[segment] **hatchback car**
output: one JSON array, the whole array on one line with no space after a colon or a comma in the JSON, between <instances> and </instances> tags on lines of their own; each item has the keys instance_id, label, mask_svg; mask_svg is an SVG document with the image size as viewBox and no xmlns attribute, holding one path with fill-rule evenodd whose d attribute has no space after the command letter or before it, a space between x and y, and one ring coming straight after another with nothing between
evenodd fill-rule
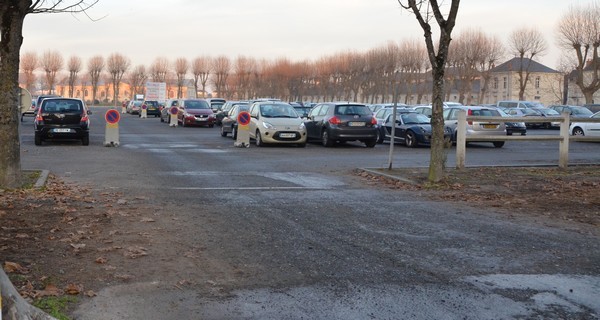
<instances>
[{"instance_id":1,"label":"hatchback car","mask_svg":"<svg viewBox=\"0 0 600 320\"><path fill-rule=\"evenodd\" d=\"M500 117L501 115L497 109L488 107L474 106L464 106L460 107L451 107L444 110L444 117L445 125L449 126L452 130L452 141L456 143L457 137L458 117L459 111L466 111L468 116L479 116ZM466 131L467 136L472 135L491 135L506 136L506 126L504 122L498 121L492 121L478 122L468 121ZM504 141L492 141L495 148L500 148L504 145Z\"/></svg>"},{"instance_id":2,"label":"hatchback car","mask_svg":"<svg viewBox=\"0 0 600 320\"><path fill-rule=\"evenodd\" d=\"M178 99L170 99L166 101L165 105L162 109L161 107L160 120L161 122L165 122L170 123L170 111L171 107L177 107L178 105Z\"/></svg>"},{"instance_id":3,"label":"hatchback car","mask_svg":"<svg viewBox=\"0 0 600 320\"><path fill-rule=\"evenodd\" d=\"M547 107L551 109L552 109L562 114L564 112L565 112L569 114L571 118L587 118L593 115L593 112L586 108L581 106L563 105L554 105L552 106Z\"/></svg>"},{"instance_id":4,"label":"hatchback car","mask_svg":"<svg viewBox=\"0 0 600 320\"><path fill-rule=\"evenodd\" d=\"M255 140L255 144L260 147L267 143L290 144L295 144L300 147L305 147L307 139L307 135L305 126L301 118L292 106L287 103L281 102L264 101L262 102L256 102L251 105L249 110L251 118L249 125L249 134L250 138Z\"/></svg>"},{"instance_id":5,"label":"hatchback car","mask_svg":"<svg viewBox=\"0 0 600 320\"><path fill-rule=\"evenodd\" d=\"M36 117L34 121L34 141L35 145L41 145L43 141L48 140L62 139L81 140L83 145L89 145L89 129L90 125L89 116L91 112L87 110L83 101L79 99L69 98L47 98L42 101L41 105L38 109Z\"/></svg>"},{"instance_id":6,"label":"hatchback car","mask_svg":"<svg viewBox=\"0 0 600 320\"><path fill-rule=\"evenodd\" d=\"M140 110L141 110L141 106L143 102L142 100L133 100L129 102L126 108L126 113L131 114L139 114Z\"/></svg>"},{"instance_id":7,"label":"hatchback car","mask_svg":"<svg viewBox=\"0 0 600 320\"><path fill-rule=\"evenodd\" d=\"M412 148L421 145L431 145L432 129L430 122L430 118L423 114L409 111L405 111L398 113L394 133L394 140L403 143L408 147ZM391 140L392 134L392 114L389 114L383 122L382 128L384 133L384 140ZM445 127L444 134L444 140L449 142L451 139L452 131L449 127Z\"/></svg>"},{"instance_id":8,"label":"hatchback car","mask_svg":"<svg viewBox=\"0 0 600 320\"><path fill-rule=\"evenodd\" d=\"M202 99L180 99L178 103L179 108L178 117L178 122L180 122L183 127L190 126L207 126L211 128L214 126L216 119L214 114L207 101Z\"/></svg>"},{"instance_id":9,"label":"hatchback car","mask_svg":"<svg viewBox=\"0 0 600 320\"><path fill-rule=\"evenodd\" d=\"M226 137L231 132L231 136L234 140L237 139L238 122L237 121L238 116L241 111L249 111L249 105L245 103L239 103L234 105L233 104L233 108L231 108L226 116L222 120L220 133L222 137Z\"/></svg>"},{"instance_id":10,"label":"hatchback car","mask_svg":"<svg viewBox=\"0 0 600 320\"><path fill-rule=\"evenodd\" d=\"M584 122L572 122L569 130L572 135L587 136L592 136L596 137L600 136L600 123ZM596 119L600 119L600 112L598 112L594 114L589 118Z\"/></svg>"},{"instance_id":11,"label":"hatchback car","mask_svg":"<svg viewBox=\"0 0 600 320\"><path fill-rule=\"evenodd\" d=\"M153 115L154 117L158 117L161 115L161 111L160 104L155 100L144 100L141 105L141 109L146 109L146 115L149 116ZM141 117L141 112L138 112L139 117Z\"/></svg>"},{"instance_id":12,"label":"hatchback car","mask_svg":"<svg viewBox=\"0 0 600 320\"><path fill-rule=\"evenodd\" d=\"M305 121L308 137L310 139L319 139L324 146L329 147L334 146L336 142L359 141L363 142L367 147L372 148L377 144L378 134L377 121L369 108L365 104L346 102L332 102L318 104L312 109L308 116L308 120Z\"/></svg>"}]
</instances>

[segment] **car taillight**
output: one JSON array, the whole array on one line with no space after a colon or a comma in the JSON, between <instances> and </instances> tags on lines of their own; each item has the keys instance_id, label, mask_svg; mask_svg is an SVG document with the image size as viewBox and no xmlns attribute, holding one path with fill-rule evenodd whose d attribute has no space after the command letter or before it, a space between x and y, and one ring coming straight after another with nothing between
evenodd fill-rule
<instances>
[{"instance_id":1,"label":"car taillight","mask_svg":"<svg viewBox=\"0 0 600 320\"><path fill-rule=\"evenodd\" d=\"M35 121L38 123L43 123L43 117L42 117L40 112L38 112L36 116Z\"/></svg>"},{"instance_id":2,"label":"car taillight","mask_svg":"<svg viewBox=\"0 0 600 320\"><path fill-rule=\"evenodd\" d=\"M371 123L373 126L377 125L377 120L374 116L373 118L372 116Z\"/></svg>"},{"instance_id":3,"label":"car taillight","mask_svg":"<svg viewBox=\"0 0 600 320\"><path fill-rule=\"evenodd\" d=\"M85 113L83 113L81 117L81 122L88 122L89 120L89 118L87 114Z\"/></svg>"},{"instance_id":4,"label":"car taillight","mask_svg":"<svg viewBox=\"0 0 600 320\"><path fill-rule=\"evenodd\" d=\"M469 109L467 113L468 117L469 116L473 115L473 113L471 109ZM468 121L468 125L472 125L473 123L472 121Z\"/></svg>"},{"instance_id":5,"label":"car taillight","mask_svg":"<svg viewBox=\"0 0 600 320\"><path fill-rule=\"evenodd\" d=\"M331 118L327 121L331 124L336 125L340 125L342 123L341 119L336 116L335 116Z\"/></svg>"}]
</instances>

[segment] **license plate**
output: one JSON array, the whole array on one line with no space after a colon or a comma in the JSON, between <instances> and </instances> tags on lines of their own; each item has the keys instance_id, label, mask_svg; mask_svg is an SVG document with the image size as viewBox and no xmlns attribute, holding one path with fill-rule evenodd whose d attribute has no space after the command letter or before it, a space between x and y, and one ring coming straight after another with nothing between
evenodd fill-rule
<instances>
[{"instance_id":1,"label":"license plate","mask_svg":"<svg viewBox=\"0 0 600 320\"><path fill-rule=\"evenodd\" d=\"M358 127L365 126L365 122L349 122L349 126L356 127Z\"/></svg>"},{"instance_id":2,"label":"license plate","mask_svg":"<svg viewBox=\"0 0 600 320\"><path fill-rule=\"evenodd\" d=\"M71 129L53 129L53 132L58 133L70 133L71 131Z\"/></svg>"},{"instance_id":3,"label":"license plate","mask_svg":"<svg viewBox=\"0 0 600 320\"><path fill-rule=\"evenodd\" d=\"M295 138L296 136L296 134L294 133L281 133L279 136L282 138Z\"/></svg>"},{"instance_id":4,"label":"license plate","mask_svg":"<svg viewBox=\"0 0 600 320\"><path fill-rule=\"evenodd\" d=\"M495 129L499 126L496 124L485 124L482 126L486 129Z\"/></svg>"}]
</instances>

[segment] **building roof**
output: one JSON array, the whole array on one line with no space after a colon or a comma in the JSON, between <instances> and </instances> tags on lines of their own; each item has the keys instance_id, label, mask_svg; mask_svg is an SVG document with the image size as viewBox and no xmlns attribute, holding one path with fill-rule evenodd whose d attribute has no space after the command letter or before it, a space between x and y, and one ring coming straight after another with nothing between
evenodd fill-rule
<instances>
[{"instance_id":1,"label":"building roof","mask_svg":"<svg viewBox=\"0 0 600 320\"><path fill-rule=\"evenodd\" d=\"M521 65L521 60L523 65L523 70L527 70L529 67L529 72L550 73L560 73L560 72L546 66L533 60L526 58L521 59L516 57L507 61L492 69L491 72L515 72L519 70Z\"/></svg>"}]
</instances>

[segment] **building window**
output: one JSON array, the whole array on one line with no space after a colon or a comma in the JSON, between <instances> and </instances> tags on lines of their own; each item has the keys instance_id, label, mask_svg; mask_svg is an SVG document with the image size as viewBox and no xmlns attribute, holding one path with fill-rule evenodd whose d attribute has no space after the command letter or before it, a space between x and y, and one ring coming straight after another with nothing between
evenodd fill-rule
<instances>
[{"instance_id":1,"label":"building window","mask_svg":"<svg viewBox=\"0 0 600 320\"><path fill-rule=\"evenodd\" d=\"M507 89L507 77L503 77L503 89Z\"/></svg>"},{"instance_id":2,"label":"building window","mask_svg":"<svg viewBox=\"0 0 600 320\"><path fill-rule=\"evenodd\" d=\"M498 79L496 76L493 80L493 87L494 89L498 89Z\"/></svg>"},{"instance_id":3,"label":"building window","mask_svg":"<svg viewBox=\"0 0 600 320\"><path fill-rule=\"evenodd\" d=\"M536 89L540 88L540 78L539 76L535 78L535 87Z\"/></svg>"},{"instance_id":4,"label":"building window","mask_svg":"<svg viewBox=\"0 0 600 320\"><path fill-rule=\"evenodd\" d=\"M87 97L88 97L89 93L87 89L85 89L84 92L84 96Z\"/></svg>"}]
</instances>

